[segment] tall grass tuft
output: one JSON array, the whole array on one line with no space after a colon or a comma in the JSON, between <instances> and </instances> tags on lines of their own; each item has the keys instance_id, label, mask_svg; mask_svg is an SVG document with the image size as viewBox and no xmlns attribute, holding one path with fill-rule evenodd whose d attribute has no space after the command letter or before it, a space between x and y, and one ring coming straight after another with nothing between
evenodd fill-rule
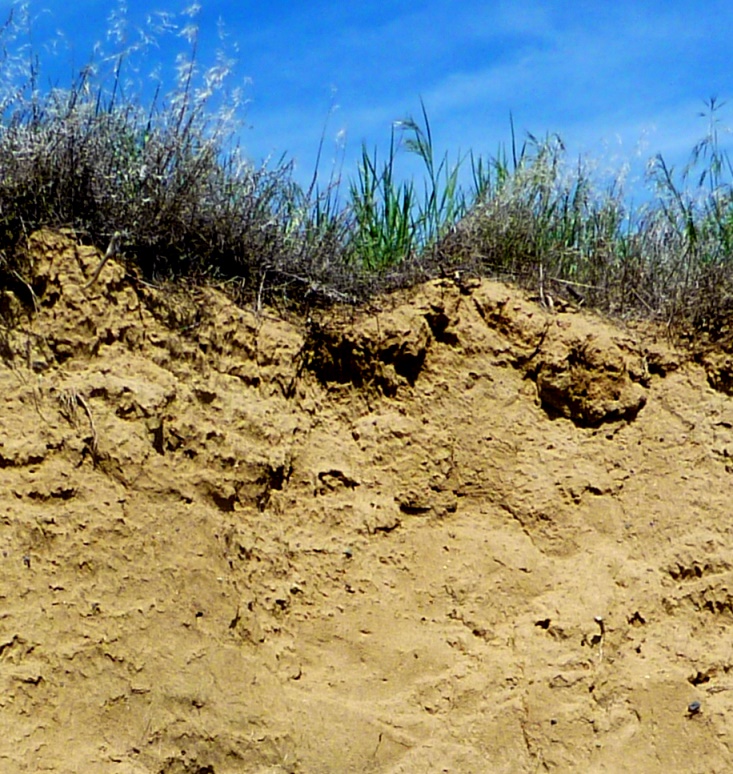
<instances>
[{"instance_id":1,"label":"tall grass tuft","mask_svg":"<svg viewBox=\"0 0 733 774\"><path fill-rule=\"evenodd\" d=\"M348 207L353 216L353 228L350 240L350 253L352 258L371 270L380 271L391 268L432 248L468 210L468 196L459 185L460 159L450 166L447 154L436 164L432 132L425 104L421 102L422 124L410 117L397 122L393 126L386 160L380 166L376 150L371 152L363 145L357 176L350 184ZM426 176L421 191L412 180L397 180L396 169L397 152L399 148L418 157L422 163ZM480 162L475 169L477 188L484 174Z\"/></svg>"},{"instance_id":2,"label":"tall grass tuft","mask_svg":"<svg viewBox=\"0 0 733 774\"><path fill-rule=\"evenodd\" d=\"M353 218L353 224L349 247L351 256L369 270L376 271L399 262L410 256L418 243L417 222L415 218L415 190L412 182L395 183L395 134L393 129L386 161L380 167L376 150L371 154L363 145L357 180L350 182L349 203Z\"/></svg>"}]
</instances>

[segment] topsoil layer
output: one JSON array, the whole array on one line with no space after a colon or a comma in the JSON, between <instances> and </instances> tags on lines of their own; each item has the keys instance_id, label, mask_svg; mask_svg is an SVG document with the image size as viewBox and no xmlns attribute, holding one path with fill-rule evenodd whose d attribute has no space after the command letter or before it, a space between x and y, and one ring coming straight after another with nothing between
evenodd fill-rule
<instances>
[{"instance_id":1,"label":"topsoil layer","mask_svg":"<svg viewBox=\"0 0 733 774\"><path fill-rule=\"evenodd\" d=\"M63 235L41 232L29 238L27 283L0 298L8 328L0 327L0 772L175 774L398 772L727 772L733 770L733 416L731 360L723 350L682 354L648 333L620 328L558 304L552 312L498 283L436 281L378 302L367 311L331 311L304 321L240 310L214 289L179 294L150 288L110 260L96 284L85 288L101 256Z\"/></svg>"}]
</instances>

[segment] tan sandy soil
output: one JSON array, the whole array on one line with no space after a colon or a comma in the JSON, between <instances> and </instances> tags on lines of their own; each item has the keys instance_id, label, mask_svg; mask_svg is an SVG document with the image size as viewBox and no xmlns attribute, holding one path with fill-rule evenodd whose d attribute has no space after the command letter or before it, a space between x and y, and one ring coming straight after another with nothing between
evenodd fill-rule
<instances>
[{"instance_id":1,"label":"tan sandy soil","mask_svg":"<svg viewBox=\"0 0 733 774\"><path fill-rule=\"evenodd\" d=\"M89 289L84 289L101 256L47 231L29 240L29 278L37 309L22 306L23 284L0 300L14 327L0 329L0 681L0 772L112 772L116 774L228 774L236 772L725 772L733 770L733 534L733 405L728 394L732 359L721 351L694 358L656 340L568 309L552 314L516 291L492 282L431 282L364 312L323 313L308 323L240 310L212 289L181 297L136 283L112 260Z\"/></svg>"}]
</instances>

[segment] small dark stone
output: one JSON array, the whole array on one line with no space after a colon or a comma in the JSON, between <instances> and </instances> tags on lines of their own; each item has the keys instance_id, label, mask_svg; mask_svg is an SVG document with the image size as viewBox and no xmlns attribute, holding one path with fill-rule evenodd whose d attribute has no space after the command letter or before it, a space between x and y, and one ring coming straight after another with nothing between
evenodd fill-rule
<instances>
[{"instance_id":1,"label":"small dark stone","mask_svg":"<svg viewBox=\"0 0 733 774\"><path fill-rule=\"evenodd\" d=\"M688 711L690 715L694 715L699 713L701 709L701 703L698 701L694 701L688 705Z\"/></svg>"}]
</instances>

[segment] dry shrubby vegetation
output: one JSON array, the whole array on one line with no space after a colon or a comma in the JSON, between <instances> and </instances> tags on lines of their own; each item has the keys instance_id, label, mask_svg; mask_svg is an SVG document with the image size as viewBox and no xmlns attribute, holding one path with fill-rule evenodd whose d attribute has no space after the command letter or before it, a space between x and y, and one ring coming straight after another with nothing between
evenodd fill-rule
<instances>
[{"instance_id":1,"label":"dry shrubby vegetation","mask_svg":"<svg viewBox=\"0 0 733 774\"><path fill-rule=\"evenodd\" d=\"M335 173L325 187L315 182L306 190L295 182L288 160L258 166L243 156L236 142L242 95L226 87L233 63L221 54L213 67L200 71L197 60L197 34L193 18L165 16L158 30L152 24L139 44L123 44L84 67L68 89L42 89L38 59L20 43L29 27L27 8L17 5L3 29L0 147L0 275L7 286L24 281L20 245L38 227L72 227L79 237L104 249L115 230L124 233L124 255L140 276L152 281L174 278L225 283L239 302L296 304L359 303L379 292L455 271L505 279L615 315L649 318L717 334L724 325L730 304L733 207L731 162L718 139L718 102L708 101L709 132L692 151L690 164L678 174L658 156L648 164L649 199L639 208L628 207L621 174L609 183L598 182L588 162L569 160L559 137L530 137L518 148L512 125L512 147L490 159L436 160L428 116L396 122L386 159L364 147L356 177L344 184ZM177 60L177 80L167 94L161 85L149 101L142 100L135 76L154 36L175 30L188 48ZM417 154L425 166L423 183L399 180L394 163L400 151ZM126 41L124 15L113 16L109 39ZM462 165L471 167L470 186L459 184Z\"/></svg>"}]
</instances>

